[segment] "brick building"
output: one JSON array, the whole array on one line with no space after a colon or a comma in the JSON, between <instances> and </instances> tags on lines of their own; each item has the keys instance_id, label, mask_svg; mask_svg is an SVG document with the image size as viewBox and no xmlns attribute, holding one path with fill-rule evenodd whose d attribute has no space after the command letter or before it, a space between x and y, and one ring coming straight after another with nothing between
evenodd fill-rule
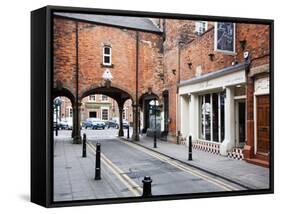
<instances>
[{"instance_id":1,"label":"brick building","mask_svg":"<svg viewBox=\"0 0 281 214\"><path fill-rule=\"evenodd\" d=\"M244 158L248 161L267 166L269 161L269 137L270 129L269 120L270 116L269 111L269 40L269 26L264 25L252 24L209 22L205 22L205 29L195 38L184 42L180 47L179 64L179 73L180 77L179 88L179 95L177 104L178 120L178 129L183 137L191 135L195 141L194 147L215 153L231 156L237 158Z\"/></svg>"},{"instance_id":2,"label":"brick building","mask_svg":"<svg viewBox=\"0 0 281 214\"><path fill-rule=\"evenodd\" d=\"M140 132L147 133L156 126L151 122L152 116L157 116L157 129L161 137L166 137L177 144L190 135L193 137L194 147L219 154L242 157L248 161L268 165L269 148L269 26L265 25L222 22L147 18L141 17L110 16L68 13L54 13L54 96L67 96L71 101L73 108L74 124L78 124L83 114L81 110L84 97L102 94L110 97L116 101L121 116L126 101L131 99L133 126L133 139L138 140ZM75 128L74 140L79 142L80 132L79 128ZM123 136L122 124L118 135ZM153 111L152 105L157 105L157 111Z\"/></svg>"},{"instance_id":3,"label":"brick building","mask_svg":"<svg viewBox=\"0 0 281 214\"><path fill-rule=\"evenodd\" d=\"M81 121L85 121L88 118L98 118L104 121L107 121L113 118L119 117L119 111L118 106L114 99L110 98L105 95L97 94L95 95L91 95L89 96L84 98L81 103ZM62 98L61 96L61 104L59 108L59 119L65 119L72 118L73 116L72 106L71 102L68 98L63 96ZM133 120L132 115L132 107L131 100L129 100L124 103L123 113L122 118L132 124Z\"/></svg>"}]
</instances>

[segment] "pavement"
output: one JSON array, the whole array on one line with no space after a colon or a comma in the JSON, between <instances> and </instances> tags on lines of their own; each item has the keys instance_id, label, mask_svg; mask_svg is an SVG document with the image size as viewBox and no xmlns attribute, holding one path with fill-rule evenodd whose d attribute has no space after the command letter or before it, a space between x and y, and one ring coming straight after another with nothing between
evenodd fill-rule
<instances>
[{"instance_id":1,"label":"pavement","mask_svg":"<svg viewBox=\"0 0 281 214\"><path fill-rule=\"evenodd\" d=\"M202 151L193 149L192 154L193 161L188 161L188 146L181 144L176 144L171 142L163 141L157 139L157 148L153 148L153 138L144 136L141 136L139 142L134 142L137 144L144 147L170 157L176 159L189 165L194 166L209 172L215 174L243 185L251 189L268 189L269 187L270 178L269 173L270 173L269 168L267 168L248 163L243 160L237 160L223 156L217 155ZM124 140L128 140L125 137Z\"/></svg>"},{"instance_id":2,"label":"pavement","mask_svg":"<svg viewBox=\"0 0 281 214\"><path fill-rule=\"evenodd\" d=\"M128 197L134 196L127 188L125 185L116 178L111 170L104 164L101 165L103 172L101 180L94 180L95 172L95 153L88 148L87 149L87 158L82 158L82 144L73 144L70 136L72 132L68 131L68 136L63 136L55 137L54 148L54 201L69 201L73 200L98 199L105 198Z\"/></svg>"}]
</instances>

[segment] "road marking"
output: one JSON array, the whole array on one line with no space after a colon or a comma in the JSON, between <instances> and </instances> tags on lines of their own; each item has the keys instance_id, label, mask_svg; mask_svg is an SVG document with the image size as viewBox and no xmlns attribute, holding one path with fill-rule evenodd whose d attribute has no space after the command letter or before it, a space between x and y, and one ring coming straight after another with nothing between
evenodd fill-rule
<instances>
[{"instance_id":1,"label":"road marking","mask_svg":"<svg viewBox=\"0 0 281 214\"><path fill-rule=\"evenodd\" d=\"M141 196L142 194L142 188L127 175L126 175L124 171L123 171L119 168L103 154L101 152L101 160L116 176L128 189L130 191L136 196ZM87 143L88 147L92 150L92 152L96 153L96 149L94 145L89 143Z\"/></svg>"},{"instance_id":2,"label":"road marking","mask_svg":"<svg viewBox=\"0 0 281 214\"><path fill-rule=\"evenodd\" d=\"M202 173L197 170L192 169L192 168L185 165L177 161L172 159L153 151L146 149L135 144L126 142L119 139L117 139L121 142L125 144L143 152L162 161L174 166L175 167L179 169L195 176L203 179L208 182L213 184L227 191L234 191L241 190L220 180Z\"/></svg>"}]
</instances>

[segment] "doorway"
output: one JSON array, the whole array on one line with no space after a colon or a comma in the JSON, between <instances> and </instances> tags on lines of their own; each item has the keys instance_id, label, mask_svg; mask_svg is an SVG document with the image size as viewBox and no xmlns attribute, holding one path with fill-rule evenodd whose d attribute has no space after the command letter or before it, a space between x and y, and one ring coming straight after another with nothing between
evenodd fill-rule
<instances>
[{"instance_id":1,"label":"doorway","mask_svg":"<svg viewBox=\"0 0 281 214\"><path fill-rule=\"evenodd\" d=\"M237 100L236 103L236 109L235 128L236 134L235 143L235 147L238 148L243 148L245 144L246 140L246 107L245 100Z\"/></svg>"},{"instance_id":2,"label":"doorway","mask_svg":"<svg viewBox=\"0 0 281 214\"><path fill-rule=\"evenodd\" d=\"M256 124L257 132L257 153L263 155L268 155L269 153L269 148L270 144L269 139L269 130L270 132L269 119L270 114L269 105L269 96L267 95L261 95L256 97L256 101L257 107L256 111L257 115L257 126Z\"/></svg>"}]
</instances>

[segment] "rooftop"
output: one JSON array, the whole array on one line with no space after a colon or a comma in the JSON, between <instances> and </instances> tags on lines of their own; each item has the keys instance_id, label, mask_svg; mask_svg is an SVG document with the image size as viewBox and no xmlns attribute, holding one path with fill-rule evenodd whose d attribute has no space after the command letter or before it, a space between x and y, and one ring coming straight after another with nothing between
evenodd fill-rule
<instances>
[{"instance_id":1,"label":"rooftop","mask_svg":"<svg viewBox=\"0 0 281 214\"><path fill-rule=\"evenodd\" d=\"M74 13L55 12L54 15L66 18L72 19L99 24L106 25L137 30L152 32L157 33L161 33L161 30L156 26L153 23L149 18L143 17L118 16L108 15L85 14Z\"/></svg>"}]
</instances>

